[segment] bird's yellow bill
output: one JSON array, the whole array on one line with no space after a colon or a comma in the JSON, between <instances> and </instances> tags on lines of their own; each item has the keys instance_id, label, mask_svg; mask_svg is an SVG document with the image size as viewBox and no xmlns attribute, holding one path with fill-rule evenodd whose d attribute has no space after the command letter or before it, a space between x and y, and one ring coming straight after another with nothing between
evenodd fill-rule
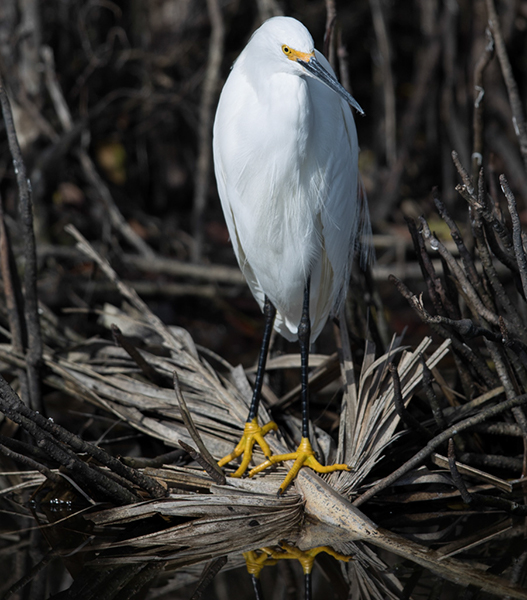
<instances>
[{"instance_id":1,"label":"bird's yellow bill","mask_svg":"<svg viewBox=\"0 0 527 600\"><path fill-rule=\"evenodd\" d=\"M285 55L291 60L296 61L303 61L308 63L315 57L315 53L313 52L308 53L299 51L289 48L289 52Z\"/></svg>"}]
</instances>

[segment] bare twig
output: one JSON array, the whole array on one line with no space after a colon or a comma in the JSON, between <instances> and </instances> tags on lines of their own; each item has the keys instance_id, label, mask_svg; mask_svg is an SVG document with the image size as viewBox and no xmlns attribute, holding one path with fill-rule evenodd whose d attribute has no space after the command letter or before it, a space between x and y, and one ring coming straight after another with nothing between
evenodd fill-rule
<instances>
[{"instance_id":1,"label":"bare twig","mask_svg":"<svg viewBox=\"0 0 527 600\"><path fill-rule=\"evenodd\" d=\"M54 107L61 124L64 131L69 131L73 128L73 123L69 109L61 90L56 74L52 48L44 45L41 49L41 55L45 69L45 73L46 85L52 99Z\"/></svg>"},{"instance_id":2,"label":"bare twig","mask_svg":"<svg viewBox=\"0 0 527 600\"><path fill-rule=\"evenodd\" d=\"M380 56L380 64L383 86L384 110L384 125L386 148L385 148L387 163L390 168L395 164L397 156L396 153L396 114L395 93L391 63L391 54L390 43L381 1L379 0L370 0L370 5L377 44Z\"/></svg>"},{"instance_id":3,"label":"bare twig","mask_svg":"<svg viewBox=\"0 0 527 600\"><path fill-rule=\"evenodd\" d=\"M88 472L84 467L85 463L78 458L69 448L79 454L84 453L89 455L124 479L132 482L146 491L153 497L165 497L166 489L155 480L126 466L116 458L110 455L96 445L86 442L51 420L44 418L40 413L36 412L25 406L4 379L0 375L0 390L1 410L12 420L21 424L37 439L37 443L51 449L54 458L61 464L71 465L75 462L75 470L80 469L86 477ZM121 496L121 500L131 502L138 500L136 496L128 493L128 496Z\"/></svg>"},{"instance_id":4,"label":"bare twig","mask_svg":"<svg viewBox=\"0 0 527 600\"><path fill-rule=\"evenodd\" d=\"M246 280L238 267L216 264L196 264L175 259L176 258L157 255L150 258L132 253L121 253L118 261L129 269L147 272L151 274L162 274L171 276L232 285L246 285ZM39 244L37 255L40 261L44 261L48 257L54 257L60 260L79 260L83 255L77 248L48 244Z\"/></svg>"},{"instance_id":5,"label":"bare twig","mask_svg":"<svg viewBox=\"0 0 527 600\"><path fill-rule=\"evenodd\" d=\"M513 242L516 259L518 266L523 289L525 298L527 298L527 260L523 246L521 226L516 204L515 198L509 187L507 180L503 174L500 177L500 182L502 190L507 200L509 211L511 218L513 230Z\"/></svg>"},{"instance_id":6,"label":"bare twig","mask_svg":"<svg viewBox=\"0 0 527 600\"><path fill-rule=\"evenodd\" d=\"M235 285L245 285L246 281L243 275L238 267L230 267L225 265L213 264L202 265L185 262L161 256L157 256L150 258L129 254L123 254L120 258L124 265L151 273L163 273L183 277L190 277L195 279Z\"/></svg>"},{"instance_id":7,"label":"bare twig","mask_svg":"<svg viewBox=\"0 0 527 600\"><path fill-rule=\"evenodd\" d=\"M416 431L428 439L432 437L431 433L417 421L404 405L402 394L401 384L397 369L393 362L388 363L388 369L392 376L394 387L394 404L397 412L402 421L406 424L408 428ZM425 364L425 360L421 361Z\"/></svg>"},{"instance_id":8,"label":"bare twig","mask_svg":"<svg viewBox=\"0 0 527 600\"><path fill-rule=\"evenodd\" d=\"M124 456L120 457L123 464L135 469L142 468L157 468L174 463L180 460L187 453L181 449L177 449L152 458Z\"/></svg>"},{"instance_id":9,"label":"bare twig","mask_svg":"<svg viewBox=\"0 0 527 600\"><path fill-rule=\"evenodd\" d=\"M469 346L459 340L456 336L452 336L448 330L440 325L442 317L432 317L425 309L421 300L416 297L402 282L392 275L389 278L396 286L400 293L404 296L421 319L428 324L445 339L451 339L454 351L466 360L467 364L471 365L477 374L484 380L486 385L491 389L498 385L497 380L483 360L480 359Z\"/></svg>"},{"instance_id":10,"label":"bare twig","mask_svg":"<svg viewBox=\"0 0 527 600\"><path fill-rule=\"evenodd\" d=\"M482 317L489 322L498 326L498 316L486 307L456 260L437 237L433 236L425 219L421 216L420 221L423 227L422 233L426 239L428 239L432 247L438 251L445 260L455 277L460 290L464 295L471 310L476 318Z\"/></svg>"},{"instance_id":11,"label":"bare twig","mask_svg":"<svg viewBox=\"0 0 527 600\"><path fill-rule=\"evenodd\" d=\"M106 210L112 226L144 257L153 257L155 254L151 247L138 235L126 220L121 212L116 205L108 187L99 174L90 156L83 150L79 150L77 154L85 175L87 179L96 191Z\"/></svg>"},{"instance_id":12,"label":"bare twig","mask_svg":"<svg viewBox=\"0 0 527 600\"><path fill-rule=\"evenodd\" d=\"M173 379L174 389L180 408L183 421L190 435L197 446L201 455L209 465L210 469L206 469L209 474L215 481L221 485L226 484L226 479L225 475L206 447L202 440L200 435L195 426L181 390L177 374L174 370Z\"/></svg>"},{"instance_id":13,"label":"bare twig","mask_svg":"<svg viewBox=\"0 0 527 600\"><path fill-rule=\"evenodd\" d=\"M21 32L17 53L20 53L19 72L20 81L21 85L20 88L32 98L37 98L41 91L41 74L38 56L42 40L42 30L41 13L38 0L27 0L19 4L18 8L21 18L19 27Z\"/></svg>"},{"instance_id":14,"label":"bare twig","mask_svg":"<svg viewBox=\"0 0 527 600\"><path fill-rule=\"evenodd\" d=\"M197 586L190 599L191 600L200 600L204 591L213 580L217 574L228 561L228 556L222 556L211 561L204 569Z\"/></svg>"},{"instance_id":15,"label":"bare twig","mask_svg":"<svg viewBox=\"0 0 527 600\"><path fill-rule=\"evenodd\" d=\"M13 351L23 356L27 338L24 316L22 289L12 250L10 238L5 224L3 200L0 196L0 270L2 278L4 295ZM20 384L22 398L29 398L28 379L27 370L21 367L16 369Z\"/></svg>"},{"instance_id":16,"label":"bare twig","mask_svg":"<svg viewBox=\"0 0 527 600\"><path fill-rule=\"evenodd\" d=\"M122 283L115 272L107 261L103 259L73 225L67 225L64 229L74 237L77 241L77 247L85 254L95 261L108 278L116 285L122 295L146 317L170 348L177 350L181 350L181 345L171 332L167 326L155 315L152 312L135 291Z\"/></svg>"},{"instance_id":17,"label":"bare twig","mask_svg":"<svg viewBox=\"0 0 527 600\"><path fill-rule=\"evenodd\" d=\"M423 237L418 233L417 228L413 219L405 218L414 245L414 249L418 259L422 275L427 285L429 295L436 312L441 315L457 315L459 312L455 306L449 302L442 285L440 279L437 275L431 260L426 250Z\"/></svg>"},{"instance_id":18,"label":"bare twig","mask_svg":"<svg viewBox=\"0 0 527 600\"><path fill-rule=\"evenodd\" d=\"M495 469L502 469L511 470L517 472L521 472L523 467L523 459L509 456L497 455L482 454L471 452L462 452L459 458L466 463L472 465L477 465L480 467ZM520 431L520 437L524 436L518 425L511 425L514 427L518 427L518 431Z\"/></svg>"},{"instance_id":19,"label":"bare twig","mask_svg":"<svg viewBox=\"0 0 527 600\"><path fill-rule=\"evenodd\" d=\"M23 232L25 261L24 280L25 297L24 302L24 311L27 334L26 363L30 403L34 410L43 412L40 384L40 371L42 363L42 341L38 308L36 246L33 227L33 211L31 195L31 186L26 171L14 125L12 112L3 81L0 78L0 101L19 192L19 213Z\"/></svg>"},{"instance_id":20,"label":"bare twig","mask_svg":"<svg viewBox=\"0 0 527 600\"><path fill-rule=\"evenodd\" d=\"M52 470L26 455L16 452L0 442L0 452L11 459L26 466L28 469L37 470L49 480L55 483L61 482L62 478L58 474L53 472Z\"/></svg>"},{"instance_id":21,"label":"bare twig","mask_svg":"<svg viewBox=\"0 0 527 600\"><path fill-rule=\"evenodd\" d=\"M474 184L470 176L463 165L458 154L455 150L451 152L452 159L461 178L469 194L473 195L475 190L474 189Z\"/></svg>"},{"instance_id":22,"label":"bare twig","mask_svg":"<svg viewBox=\"0 0 527 600\"><path fill-rule=\"evenodd\" d=\"M51 431L59 425L50 422L39 414L25 406L4 379L0 375L0 404L2 412L9 418L20 425L32 436L39 447L71 473L80 484L88 490L97 492L107 498L111 498L115 502L122 504L132 503L138 501L138 496L103 474L94 470L66 446L58 441Z\"/></svg>"},{"instance_id":23,"label":"bare twig","mask_svg":"<svg viewBox=\"0 0 527 600\"><path fill-rule=\"evenodd\" d=\"M203 248L203 215L205 209L210 180L211 166L211 149L213 109L220 78L220 71L223 55L224 33L224 24L219 0L207 0L207 8L212 29L209 48L207 67L203 84L200 108L199 131L199 145L192 216L193 224L194 244L192 250L192 257L194 262L201 260Z\"/></svg>"},{"instance_id":24,"label":"bare twig","mask_svg":"<svg viewBox=\"0 0 527 600\"><path fill-rule=\"evenodd\" d=\"M352 503L358 507L387 487L393 484L402 476L419 465L438 447L452 437L507 410L510 410L527 402L527 394L524 394L483 410L477 414L464 420L459 422L445 430L434 438L420 451L404 464L388 476L384 478L361 495Z\"/></svg>"},{"instance_id":25,"label":"bare twig","mask_svg":"<svg viewBox=\"0 0 527 600\"><path fill-rule=\"evenodd\" d=\"M483 85L483 75L486 68L494 56L494 41L490 29L486 27L485 34L485 48L477 62L474 71L474 102L473 125L473 139L472 164L473 180L477 180L479 171L482 166L483 160L483 117L484 97L485 91Z\"/></svg>"},{"instance_id":26,"label":"bare twig","mask_svg":"<svg viewBox=\"0 0 527 600\"><path fill-rule=\"evenodd\" d=\"M512 112L512 118L514 129L520 145L520 149L526 170L527 168L527 128L523 109L516 82L514 78L511 65L508 56L504 40L494 2L494 0L486 0L486 4L489 17L489 23L496 45L496 51L509 96L509 100Z\"/></svg>"},{"instance_id":27,"label":"bare twig","mask_svg":"<svg viewBox=\"0 0 527 600\"><path fill-rule=\"evenodd\" d=\"M5 593L2 597L2 600L6 600L15 594L31 582L49 563L57 554L57 549L47 552L22 578L21 578L12 585Z\"/></svg>"},{"instance_id":28,"label":"bare twig","mask_svg":"<svg viewBox=\"0 0 527 600\"><path fill-rule=\"evenodd\" d=\"M6 308L10 331L12 338L13 350L19 354L23 354L24 348L24 329L22 292L10 241L7 229L5 225L4 216L3 200L0 196L0 266L6 303Z\"/></svg>"},{"instance_id":29,"label":"bare twig","mask_svg":"<svg viewBox=\"0 0 527 600\"><path fill-rule=\"evenodd\" d=\"M462 260L464 269L470 282L482 299L487 308L492 308L492 302L485 289L483 283L481 276L477 272L474 262L470 253L467 248L457 225L447 209L440 196L437 188L434 188L433 193L434 202L440 216L449 227L451 236L457 247Z\"/></svg>"},{"instance_id":30,"label":"bare twig","mask_svg":"<svg viewBox=\"0 0 527 600\"><path fill-rule=\"evenodd\" d=\"M438 400L432 385L432 374L424 359L422 359L423 373L423 386L435 420L437 425L440 429L444 429L446 425L445 419Z\"/></svg>"},{"instance_id":31,"label":"bare twig","mask_svg":"<svg viewBox=\"0 0 527 600\"><path fill-rule=\"evenodd\" d=\"M324 38L324 54L335 71L337 71L335 57L335 30L337 15L335 0L325 0L326 12L326 22Z\"/></svg>"},{"instance_id":32,"label":"bare twig","mask_svg":"<svg viewBox=\"0 0 527 600\"><path fill-rule=\"evenodd\" d=\"M478 252L484 271L491 286L497 301L504 309L514 327L517 332L521 331L523 326L519 314L498 277L484 233L480 216L475 210L472 222L472 230L476 243Z\"/></svg>"},{"instance_id":33,"label":"bare twig","mask_svg":"<svg viewBox=\"0 0 527 600\"><path fill-rule=\"evenodd\" d=\"M132 469L144 469L148 467L152 469L158 469L164 465L170 465L173 463L177 462L186 454L185 451L178 448L177 450L173 450L152 458L144 458L140 456L121 456L121 462Z\"/></svg>"},{"instance_id":34,"label":"bare twig","mask_svg":"<svg viewBox=\"0 0 527 600\"><path fill-rule=\"evenodd\" d=\"M437 26L436 35L428 43L427 47L422 54L415 79L415 90L401 122L401 129L404 133L400 144L400 148L396 162L390 171L382 196L383 200L382 204L377 207L376 219L381 222L390 214L398 198L400 184L408 158L409 152L419 124L425 100L431 88L430 82L438 66L441 50L441 36L446 23L446 13L444 13Z\"/></svg>"},{"instance_id":35,"label":"bare twig","mask_svg":"<svg viewBox=\"0 0 527 600\"><path fill-rule=\"evenodd\" d=\"M155 368L147 362L138 349L126 339L117 325L113 324L111 326L112 333L117 344L118 344L124 349L140 368L145 376L151 381L162 387L167 381L161 374L157 372Z\"/></svg>"},{"instance_id":36,"label":"bare twig","mask_svg":"<svg viewBox=\"0 0 527 600\"><path fill-rule=\"evenodd\" d=\"M469 505L472 500L472 498L468 491L465 483L457 467L456 460L455 446L452 438L450 438L448 442L448 461L451 475L454 482L459 491L463 501Z\"/></svg>"},{"instance_id":37,"label":"bare twig","mask_svg":"<svg viewBox=\"0 0 527 600\"><path fill-rule=\"evenodd\" d=\"M462 193L463 197L467 199L474 212L477 216L475 218L476 223L482 222L484 227L488 244L493 253L513 274L515 278L519 272L518 266L514 256L512 237L503 222L502 214L497 199L495 203L487 196L483 170L481 168L478 179L478 191L477 200ZM498 240L498 238L502 241L503 249ZM491 182L494 186L494 180L491 176ZM492 208L488 209L489 203Z\"/></svg>"},{"instance_id":38,"label":"bare twig","mask_svg":"<svg viewBox=\"0 0 527 600\"><path fill-rule=\"evenodd\" d=\"M115 203L108 187L98 173L90 156L80 148L77 152L80 163L83 168L86 178L97 192L106 210L112 225L141 255L147 258L152 258L155 254L148 244L135 232L125 219ZM42 55L46 76L46 84L64 131L69 133L73 131L73 121L56 75L53 54L50 48L44 47L42 51Z\"/></svg>"}]
</instances>

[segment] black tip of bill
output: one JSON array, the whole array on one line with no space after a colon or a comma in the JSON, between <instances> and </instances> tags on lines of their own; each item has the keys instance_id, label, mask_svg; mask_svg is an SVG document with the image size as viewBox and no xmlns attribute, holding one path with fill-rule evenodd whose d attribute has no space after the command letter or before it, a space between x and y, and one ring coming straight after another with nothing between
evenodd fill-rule
<instances>
[{"instance_id":1,"label":"black tip of bill","mask_svg":"<svg viewBox=\"0 0 527 600\"><path fill-rule=\"evenodd\" d=\"M363 116L365 115L364 111L359 104L347 90L313 57L309 62L301 60L297 60L306 70L309 74L323 83L343 98L343 99Z\"/></svg>"}]
</instances>

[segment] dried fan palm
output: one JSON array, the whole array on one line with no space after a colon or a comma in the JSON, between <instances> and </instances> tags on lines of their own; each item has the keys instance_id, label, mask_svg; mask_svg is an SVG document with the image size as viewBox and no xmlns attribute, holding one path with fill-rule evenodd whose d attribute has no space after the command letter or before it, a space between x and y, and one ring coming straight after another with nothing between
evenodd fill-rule
<instances>
[{"instance_id":1,"label":"dried fan palm","mask_svg":"<svg viewBox=\"0 0 527 600\"><path fill-rule=\"evenodd\" d=\"M302 550L324 545L356 558L347 575L357 580L358 598L395 598L401 583L385 572L383 563L364 542L383 548L424 566L450 580L479 587L498 595L527 599L527 592L484 572L378 527L347 499L357 493L396 437L400 418L394 407L397 391L387 365L399 356L398 373L403 404L407 404L425 375L422 359L432 340L426 337L414 353L404 349L396 338L387 354L375 360L373 345L367 345L357 392L353 380L353 367L347 342L342 343L345 356L343 375L346 385L339 437L338 452L355 470L327 477L326 482L308 469L302 471L291 490L282 499L275 496L284 469L248 480L230 480L219 486L199 469L170 467L144 469L144 474L168 487L168 497L111 508L95 508L79 516L91 526L81 543L98 553L94 564L106 568L155 562L170 570L233 555L232 564L239 564L241 552L275 544L285 539ZM83 247L113 279L140 315L135 317L112 308L110 317L130 333L149 330L164 346L163 356L144 349L130 349L123 341L120 348L103 340L89 340L70 349L44 352L48 383L106 409L140 431L174 445L193 442L184 423L181 407L171 385L172 374L176 372L184 399L199 434L213 455L222 455L243 428L249 396L244 374L209 354L209 360L219 360L226 372L222 377L182 330L170 330L157 320L134 294L121 283L106 262L82 241ZM448 339L424 362L432 370L449 350ZM17 366L24 361L7 345L1 345L0 358ZM288 451L284 441L274 434L270 441L274 452ZM325 459L329 459L330 444L321 443ZM262 408L262 421L269 419Z\"/></svg>"},{"instance_id":2,"label":"dried fan palm","mask_svg":"<svg viewBox=\"0 0 527 600\"><path fill-rule=\"evenodd\" d=\"M362 481L369 475L387 447L396 437L395 431L400 421L395 405L394 396L394 383L387 366L397 355L401 355L398 368L402 389L402 396L405 406L410 400L413 393L422 381L424 368L421 362L425 352L432 342L431 338L425 337L415 352L410 352L399 346L401 339L394 338L389 352L375 360L375 348L371 343L367 343L357 391L353 381L353 366L345 362L343 368L347 383L344 395L340 426L339 449L339 459L350 465L352 471L333 474L329 481L340 493L349 496L357 490ZM448 352L450 341L446 339L426 362L429 369L433 369ZM343 331L343 345L345 338L345 331Z\"/></svg>"},{"instance_id":3,"label":"dried fan palm","mask_svg":"<svg viewBox=\"0 0 527 600\"><path fill-rule=\"evenodd\" d=\"M296 539L302 520L302 500L296 493L282 500L277 498L275 493L267 494L262 491L262 485L237 484L239 485L211 486L209 494L174 494L165 499L133 505L125 508L115 508L99 511L86 517L96 526L92 533L101 539L108 537L109 541L96 542L97 551L108 550L100 560L105 564L120 564L149 560L166 562L167 568L189 565L232 553L237 553L268 545L276 545L282 539ZM129 525L155 519L151 532L127 536L126 531L135 531ZM166 475L170 479L170 471L165 471ZM119 540L110 539L119 535ZM164 526L159 523L165 521Z\"/></svg>"}]
</instances>

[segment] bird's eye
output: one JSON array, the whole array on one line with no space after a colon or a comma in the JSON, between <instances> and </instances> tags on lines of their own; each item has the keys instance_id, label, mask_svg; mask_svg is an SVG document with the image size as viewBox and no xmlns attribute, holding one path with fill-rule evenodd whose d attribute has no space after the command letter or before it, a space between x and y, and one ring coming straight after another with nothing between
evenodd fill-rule
<instances>
[{"instance_id":1,"label":"bird's eye","mask_svg":"<svg viewBox=\"0 0 527 600\"><path fill-rule=\"evenodd\" d=\"M291 52L290 48L288 46L284 45L283 44L282 49L285 55L289 55Z\"/></svg>"}]
</instances>

